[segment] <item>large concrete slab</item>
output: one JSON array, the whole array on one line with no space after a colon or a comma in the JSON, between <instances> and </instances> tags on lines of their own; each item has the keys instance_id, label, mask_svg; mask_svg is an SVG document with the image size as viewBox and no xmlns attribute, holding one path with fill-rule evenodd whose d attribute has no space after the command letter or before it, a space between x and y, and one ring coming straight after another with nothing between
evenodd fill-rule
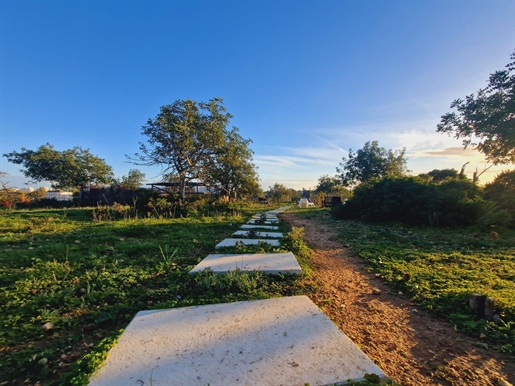
<instances>
[{"instance_id":1,"label":"large concrete slab","mask_svg":"<svg viewBox=\"0 0 515 386\"><path fill-rule=\"evenodd\" d=\"M266 232L260 231L254 232L250 232L247 230L240 230L235 232L232 236L242 236L255 237L276 238L284 238L283 233L279 232Z\"/></svg>"},{"instance_id":2,"label":"large concrete slab","mask_svg":"<svg viewBox=\"0 0 515 386\"><path fill-rule=\"evenodd\" d=\"M361 380L366 373L374 373L384 378L384 373L305 296L298 296L263 300L139 312L127 327L114 348L110 350L104 365L92 379L89 386L119 386L232 385L327 385L343 383L350 379Z\"/></svg>"},{"instance_id":3,"label":"large concrete slab","mask_svg":"<svg viewBox=\"0 0 515 386\"><path fill-rule=\"evenodd\" d=\"M255 245L259 244L259 242L267 243L273 246L280 246L280 242L279 240L269 239L253 239L233 238L229 238L222 240L220 243L215 246L215 249L218 249L222 247L230 247L238 245L236 244L251 245Z\"/></svg>"},{"instance_id":4,"label":"large concrete slab","mask_svg":"<svg viewBox=\"0 0 515 386\"><path fill-rule=\"evenodd\" d=\"M289 274L302 275L301 268L292 252L285 253L255 254L210 254L197 265L190 273L194 273L209 269L216 273L225 273L236 270L253 271L261 271L267 274L277 275L280 274Z\"/></svg>"},{"instance_id":5,"label":"large concrete slab","mask_svg":"<svg viewBox=\"0 0 515 386\"><path fill-rule=\"evenodd\" d=\"M266 225L259 225L245 224L240 227L242 229L259 229L274 230L278 230L279 228L278 226Z\"/></svg>"}]
</instances>

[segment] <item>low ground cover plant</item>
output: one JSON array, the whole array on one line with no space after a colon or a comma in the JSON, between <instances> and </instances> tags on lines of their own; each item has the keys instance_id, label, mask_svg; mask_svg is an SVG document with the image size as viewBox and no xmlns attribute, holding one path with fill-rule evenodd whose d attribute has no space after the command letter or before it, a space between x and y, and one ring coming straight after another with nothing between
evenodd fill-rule
<instances>
[{"instance_id":1,"label":"low ground cover plant","mask_svg":"<svg viewBox=\"0 0 515 386\"><path fill-rule=\"evenodd\" d=\"M351 251L362 258L370 270L390 284L393 291L410 297L417 304L454 324L456 328L470 335L479 346L486 348L492 347L501 351L515 353L515 235L512 229L498 228L466 227L439 228L435 227L409 227L391 223L368 223L351 220L333 220L325 209L318 209L307 211L299 211L299 215L320 218L338 227L341 239L347 244ZM478 319L474 310L470 308L469 299L472 294L486 295L494 301L496 320Z\"/></svg>"},{"instance_id":2,"label":"low ground cover plant","mask_svg":"<svg viewBox=\"0 0 515 386\"><path fill-rule=\"evenodd\" d=\"M187 274L199 261L214 251L214 246L224 238L229 236L256 213L263 211L263 206L236 206L231 209L207 218L200 213L197 217L173 218L150 216L142 218L115 216L100 218L94 216L95 208L81 209L10 210L0 212L0 382L9 382L33 384L38 381L46 385L86 384L91 373L101 362L121 331L139 310L176 307L264 298L305 293L310 290L309 285L303 285L303 278L287 277L271 277L258 273L235 272L228 275L216 275L209 271L193 275ZM298 232L289 236L297 249L307 252ZM283 232L290 231L282 225ZM305 258L301 264L308 264Z\"/></svg>"}]
</instances>

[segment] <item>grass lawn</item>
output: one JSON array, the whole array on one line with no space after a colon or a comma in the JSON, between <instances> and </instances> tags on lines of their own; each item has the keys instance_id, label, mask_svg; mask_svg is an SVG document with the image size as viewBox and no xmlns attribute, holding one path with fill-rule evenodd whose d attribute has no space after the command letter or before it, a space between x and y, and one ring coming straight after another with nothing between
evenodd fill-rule
<instances>
[{"instance_id":1,"label":"grass lawn","mask_svg":"<svg viewBox=\"0 0 515 386\"><path fill-rule=\"evenodd\" d=\"M356 221L336 221L331 218L327 209L296 210L299 215L308 218L317 218L329 222L339 230L340 238L353 252L361 257L370 270L390 284L393 291L409 296L416 303L435 314L451 322L459 329L477 339L479 345L486 348L492 347L503 352L515 353L515 231L508 229L494 229L468 228L447 228L425 227L410 228L393 224L368 224ZM501 319L498 323L476 320L474 311L470 309L469 298L471 294L483 294L493 299Z\"/></svg>"},{"instance_id":2,"label":"grass lawn","mask_svg":"<svg viewBox=\"0 0 515 386\"><path fill-rule=\"evenodd\" d=\"M235 211L229 216L169 219L158 218L124 219L101 221L92 209L0 211L0 382L55 384L86 384L88 376L102 360L120 332L139 310L177 307L301 294L310 290L304 278L284 277L271 278L259 273L236 273L218 276L211 273L189 275L188 271L209 254L215 252L214 247L219 241L229 236L253 215L270 207L256 206ZM306 256L310 253L298 238L302 238L302 232L294 229L286 243L286 250L297 251L303 269L308 268ZM283 223L280 230L286 233L290 231Z\"/></svg>"}]
</instances>

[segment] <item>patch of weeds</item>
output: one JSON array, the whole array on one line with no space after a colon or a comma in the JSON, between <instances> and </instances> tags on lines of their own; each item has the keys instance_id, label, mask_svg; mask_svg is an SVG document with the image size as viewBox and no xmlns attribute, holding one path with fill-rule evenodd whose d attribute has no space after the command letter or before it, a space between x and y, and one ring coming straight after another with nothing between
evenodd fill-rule
<instances>
[{"instance_id":1,"label":"patch of weeds","mask_svg":"<svg viewBox=\"0 0 515 386\"><path fill-rule=\"evenodd\" d=\"M124 218L123 208L110 208L111 221L93 221L92 208L59 210L31 210L2 212L0 219L0 359L0 383L8 381L21 384L27 379L51 385L84 384L115 341L120 329L125 327L138 311L143 310L256 299L305 293L311 289L300 278L287 275L272 277L260 273L234 272L227 275L216 275L211 272L194 275L188 273L200 260L213 251L217 242L230 235L248 217L252 216L258 209L239 206L230 213L208 217L167 219L145 218ZM256 246L248 246L236 252L282 252L286 250L263 244ZM64 366L59 365L62 354L74 357Z\"/></svg>"},{"instance_id":2,"label":"patch of weeds","mask_svg":"<svg viewBox=\"0 0 515 386\"><path fill-rule=\"evenodd\" d=\"M364 376L364 380L359 381L349 380L347 384L353 386L375 386L379 385L383 386L386 385L399 386L401 385L392 380L387 378L381 378L375 374L365 374Z\"/></svg>"},{"instance_id":3,"label":"patch of weeds","mask_svg":"<svg viewBox=\"0 0 515 386\"><path fill-rule=\"evenodd\" d=\"M515 250L512 246L515 241L515 234L499 230L500 238L492 239L487 231L474 228L447 228L443 233L441 229L429 228L411 228L390 224L385 225L369 224L353 221L337 221L341 237L355 253L362 257L370 270L390 284L395 291L399 291L411 297L414 302L435 314L448 320L458 329L477 339L481 338L481 342L498 350L512 353L515 345L515 273ZM476 320L474 312L469 306L469 296L476 293L483 294L494 300L497 315L500 317L497 323L483 320Z\"/></svg>"},{"instance_id":4,"label":"patch of weeds","mask_svg":"<svg viewBox=\"0 0 515 386\"><path fill-rule=\"evenodd\" d=\"M107 356L108 351L116 344L118 338L124 330L119 330L112 333L97 344L94 350L85 355L72 365L72 371L60 377L56 383L56 384L62 386L67 385L80 386L87 385L94 371L100 366Z\"/></svg>"}]
</instances>

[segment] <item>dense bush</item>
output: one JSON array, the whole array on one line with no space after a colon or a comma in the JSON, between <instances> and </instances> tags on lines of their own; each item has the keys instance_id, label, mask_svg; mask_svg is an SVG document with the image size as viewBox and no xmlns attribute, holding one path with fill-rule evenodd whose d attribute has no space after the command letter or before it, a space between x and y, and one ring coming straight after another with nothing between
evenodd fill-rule
<instances>
[{"instance_id":1,"label":"dense bush","mask_svg":"<svg viewBox=\"0 0 515 386\"><path fill-rule=\"evenodd\" d=\"M484 198L490 201L491 209L489 212L490 216L495 215L495 219L501 219L507 226L515 227L515 171L507 171L501 173L490 183L485 186L484 193Z\"/></svg>"},{"instance_id":2,"label":"dense bush","mask_svg":"<svg viewBox=\"0 0 515 386\"><path fill-rule=\"evenodd\" d=\"M357 187L354 192L354 196L341 205L336 206L332 210L334 217L341 219L358 219L367 221L386 222L396 221L410 225L432 225L443 226L470 225L476 223L481 216L484 208L481 188L468 180L460 179L451 179L438 183L429 182L417 177L388 177L380 180L370 181Z\"/></svg>"}]
</instances>

